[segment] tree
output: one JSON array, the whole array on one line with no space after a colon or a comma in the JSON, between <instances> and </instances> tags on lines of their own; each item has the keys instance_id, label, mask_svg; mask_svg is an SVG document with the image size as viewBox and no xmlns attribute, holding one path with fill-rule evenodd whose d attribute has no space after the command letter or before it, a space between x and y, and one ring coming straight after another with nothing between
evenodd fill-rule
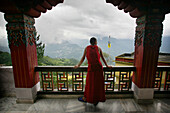
<instances>
[{"instance_id":1,"label":"tree","mask_svg":"<svg viewBox=\"0 0 170 113\"><path fill-rule=\"evenodd\" d=\"M41 61L44 55L45 48L45 44L43 44L41 40L39 43L40 35L38 35L36 39L36 46L37 54L38 64L41 65Z\"/></svg>"},{"instance_id":2,"label":"tree","mask_svg":"<svg viewBox=\"0 0 170 113\"><path fill-rule=\"evenodd\" d=\"M0 65L11 66L12 65L11 56L8 52L4 52L0 51Z\"/></svg>"},{"instance_id":3,"label":"tree","mask_svg":"<svg viewBox=\"0 0 170 113\"><path fill-rule=\"evenodd\" d=\"M108 54L104 52L103 51L103 55L106 61L109 65L112 64L113 60L111 56Z\"/></svg>"}]
</instances>

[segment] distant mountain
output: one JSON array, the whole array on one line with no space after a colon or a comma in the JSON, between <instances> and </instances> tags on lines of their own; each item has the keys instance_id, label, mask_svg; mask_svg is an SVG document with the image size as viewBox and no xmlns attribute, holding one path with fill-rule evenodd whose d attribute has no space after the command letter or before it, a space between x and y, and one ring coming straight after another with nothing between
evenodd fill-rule
<instances>
[{"instance_id":1,"label":"distant mountain","mask_svg":"<svg viewBox=\"0 0 170 113\"><path fill-rule=\"evenodd\" d=\"M53 58L73 58L79 60L80 60L83 54L84 49L88 44L89 46L89 40L87 39L73 39L69 41L63 41L62 43L54 44L46 44L45 51L45 56L49 56ZM104 52L110 55L113 59L117 56L124 53L130 53L134 51L134 39L120 39L112 38L110 39L111 43L111 48L108 48L108 37L105 37L98 39L98 46L102 48L103 52ZM166 37L162 38L162 44L159 52L170 53L170 37ZM7 41L4 42L4 40L0 39L0 51L6 52L10 52L9 49L9 47L7 45ZM44 41L43 43L45 43Z\"/></svg>"},{"instance_id":2,"label":"distant mountain","mask_svg":"<svg viewBox=\"0 0 170 113\"><path fill-rule=\"evenodd\" d=\"M49 56L53 58L72 58L80 60L83 54L84 50L84 49L88 44L89 46L89 40L87 39L75 39L77 40L63 41L62 43L56 44L47 44L45 50L45 56ZM108 48L108 38L104 37L105 38L98 39L98 46L102 48L102 51L108 54L114 59L115 57L116 56L126 52L133 52L134 44L133 46L134 41L129 39L121 39L111 38L111 48Z\"/></svg>"},{"instance_id":3,"label":"distant mountain","mask_svg":"<svg viewBox=\"0 0 170 113\"><path fill-rule=\"evenodd\" d=\"M102 48L103 52L105 52L109 54L110 54L114 59L116 55L117 56L123 53L132 52L134 51L134 40L130 39L121 39L111 38L110 40L111 44L111 48L108 48L108 38L104 37L106 38L98 39L98 45Z\"/></svg>"},{"instance_id":4,"label":"distant mountain","mask_svg":"<svg viewBox=\"0 0 170 113\"><path fill-rule=\"evenodd\" d=\"M45 56L49 56L53 58L69 58L80 59L83 53L83 48L76 44L72 44L67 41L64 41L64 42L56 44L49 44L49 45L47 44L45 48Z\"/></svg>"},{"instance_id":5,"label":"distant mountain","mask_svg":"<svg viewBox=\"0 0 170 113\"><path fill-rule=\"evenodd\" d=\"M10 53L10 51L9 47L3 46L0 45L0 51L6 52Z\"/></svg>"},{"instance_id":6,"label":"distant mountain","mask_svg":"<svg viewBox=\"0 0 170 113\"><path fill-rule=\"evenodd\" d=\"M53 57L62 58L71 58L80 59L83 54L83 51L86 46L89 45L89 40L87 39L71 39L73 40L63 42L60 44L54 44L47 46L46 50L45 51L49 54L45 54ZM110 40L111 44L111 48L108 48L108 37L104 37L100 39L98 39L98 46L102 48L103 52L108 53L113 59L117 56L124 53L129 53L134 52L134 39L121 39L111 38ZM163 52L170 53L170 37L164 37L162 40L162 45L160 49L160 52Z\"/></svg>"},{"instance_id":7,"label":"distant mountain","mask_svg":"<svg viewBox=\"0 0 170 113\"><path fill-rule=\"evenodd\" d=\"M160 49L160 52L169 53L170 53L170 37L164 37L163 36L162 41Z\"/></svg>"},{"instance_id":8,"label":"distant mountain","mask_svg":"<svg viewBox=\"0 0 170 113\"><path fill-rule=\"evenodd\" d=\"M98 46L101 47L102 51L109 54L113 59L116 56L126 52L133 52L134 50L134 40L130 39L121 39L111 38L110 40L111 44L111 48L108 48L108 39L109 41L108 37L104 37L100 39L98 39ZM72 40L71 39L70 43L74 43L78 45L83 48L84 48L91 43L89 43L89 40L85 39L76 39L76 41Z\"/></svg>"},{"instance_id":9,"label":"distant mountain","mask_svg":"<svg viewBox=\"0 0 170 113\"><path fill-rule=\"evenodd\" d=\"M0 39L0 51L7 52L8 52L9 54L10 50L8 46L8 42L6 38L2 37Z\"/></svg>"}]
</instances>

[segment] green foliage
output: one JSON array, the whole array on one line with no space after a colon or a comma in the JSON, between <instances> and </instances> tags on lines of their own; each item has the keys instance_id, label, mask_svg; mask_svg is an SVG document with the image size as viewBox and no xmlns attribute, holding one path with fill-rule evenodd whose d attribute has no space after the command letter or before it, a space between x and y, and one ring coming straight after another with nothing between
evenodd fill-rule
<instances>
[{"instance_id":1,"label":"green foliage","mask_svg":"<svg viewBox=\"0 0 170 113\"><path fill-rule=\"evenodd\" d=\"M79 61L75 59L71 59L59 58L50 58L49 56L45 56L39 61L39 65L44 66L50 66L48 65L55 66L73 66L77 64L78 62Z\"/></svg>"},{"instance_id":2,"label":"green foliage","mask_svg":"<svg viewBox=\"0 0 170 113\"><path fill-rule=\"evenodd\" d=\"M39 34L36 39L36 46L37 54L38 64L40 64L40 62L44 55L45 48L45 44L43 44L41 40L41 42L39 42L40 36Z\"/></svg>"},{"instance_id":3,"label":"green foliage","mask_svg":"<svg viewBox=\"0 0 170 113\"><path fill-rule=\"evenodd\" d=\"M0 65L11 66L12 64L11 60L11 56L8 52L4 52L0 51Z\"/></svg>"},{"instance_id":4,"label":"green foliage","mask_svg":"<svg viewBox=\"0 0 170 113\"><path fill-rule=\"evenodd\" d=\"M110 64L111 63L112 65L113 58L108 54L104 52L103 51L103 55L107 63Z\"/></svg>"},{"instance_id":5,"label":"green foliage","mask_svg":"<svg viewBox=\"0 0 170 113\"><path fill-rule=\"evenodd\" d=\"M50 58L49 56L45 56L39 60L39 65L42 66L72 66L76 65L79 61L75 59L71 59L59 58ZM13 65L12 64L11 60L11 56L10 54L6 52L1 52L0 50L0 65L9 66Z\"/></svg>"}]
</instances>

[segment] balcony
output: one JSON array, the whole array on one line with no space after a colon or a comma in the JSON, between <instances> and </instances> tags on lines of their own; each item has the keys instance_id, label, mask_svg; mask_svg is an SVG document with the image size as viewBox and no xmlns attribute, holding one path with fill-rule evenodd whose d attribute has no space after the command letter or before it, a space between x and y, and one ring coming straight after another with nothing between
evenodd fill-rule
<instances>
[{"instance_id":1,"label":"balcony","mask_svg":"<svg viewBox=\"0 0 170 113\"><path fill-rule=\"evenodd\" d=\"M65 94L66 95L83 95L83 94L85 87L86 78L87 72L87 67L81 67L77 69L72 68L74 67L68 66L61 67L55 66L37 66L39 67L35 67L35 72L39 72L40 78L41 90L37 94L43 97L43 95L48 95L52 94L53 96L56 94L61 95ZM132 83L132 76L134 72L135 74L136 68L132 66L125 67L114 67L111 69L109 69L105 67L103 68L104 74L105 85L106 97L109 98L132 98L133 96ZM155 92L155 97L163 96L167 95L167 93L170 89L169 90L170 84L170 67L164 66L159 66L156 73L155 78L155 84L154 88Z\"/></svg>"},{"instance_id":2,"label":"balcony","mask_svg":"<svg viewBox=\"0 0 170 113\"><path fill-rule=\"evenodd\" d=\"M18 113L23 112L64 112L110 112L108 113L117 112L150 112L163 112L167 113L170 112L170 108L169 91L169 83L170 67L158 67L157 72L155 76L155 89L154 100L153 104L147 105L143 105L137 104L133 98L133 92L131 82L132 84L132 76L135 71L135 67L114 67L110 69L104 67L105 87L107 99L105 103L100 103L95 107L90 104L85 104L77 101L77 97L83 94L85 84L85 80L87 72L87 67L81 67L77 69L73 69L73 67L63 66L65 67L51 67L53 66L43 67L39 66L35 67L35 71L39 73L40 79L41 89L37 95L38 97L36 103L32 104L17 104L15 95L7 95L6 97L0 98L0 112L14 112ZM14 86L13 79L10 79L13 77L12 72L12 67L3 67L1 71L1 75L6 77L2 77L3 83L1 86L1 91L3 86L8 86L9 88L9 83ZM13 88L15 87L10 87L10 91L14 92ZM9 80L6 83L5 80Z\"/></svg>"}]
</instances>

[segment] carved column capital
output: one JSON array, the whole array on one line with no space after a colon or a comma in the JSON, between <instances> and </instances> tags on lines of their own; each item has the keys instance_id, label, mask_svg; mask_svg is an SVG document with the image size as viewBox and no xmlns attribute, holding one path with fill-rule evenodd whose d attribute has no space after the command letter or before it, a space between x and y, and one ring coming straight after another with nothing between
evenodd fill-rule
<instances>
[{"instance_id":1,"label":"carved column capital","mask_svg":"<svg viewBox=\"0 0 170 113\"><path fill-rule=\"evenodd\" d=\"M140 46L142 44L143 46L156 47L154 46L160 47L161 45L161 41L163 28L163 24L162 23L164 19L165 15L160 13L154 13L149 12L148 14L141 17L136 20L137 26L136 28L135 43L136 46Z\"/></svg>"},{"instance_id":2,"label":"carved column capital","mask_svg":"<svg viewBox=\"0 0 170 113\"><path fill-rule=\"evenodd\" d=\"M19 47L22 44L24 44L26 47L28 44L33 45L35 43L36 39L36 30L34 26L35 22L34 18L28 16L23 14L5 14L5 19L8 23L7 22L6 28L8 35L8 39L9 47L11 47L11 45Z\"/></svg>"}]
</instances>

